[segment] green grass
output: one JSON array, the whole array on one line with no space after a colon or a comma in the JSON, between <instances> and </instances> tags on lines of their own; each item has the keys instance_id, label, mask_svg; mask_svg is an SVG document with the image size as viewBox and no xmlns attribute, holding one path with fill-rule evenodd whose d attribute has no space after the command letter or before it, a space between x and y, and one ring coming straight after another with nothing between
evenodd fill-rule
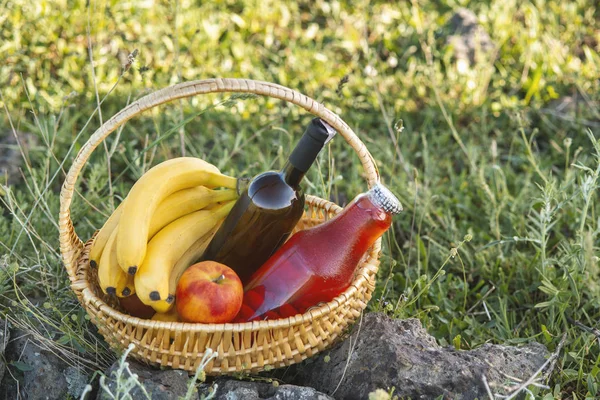
<instances>
[{"instance_id":1,"label":"green grass","mask_svg":"<svg viewBox=\"0 0 600 400\"><path fill-rule=\"evenodd\" d=\"M17 326L33 328L74 364L92 371L104 368L115 360L72 294L58 249L58 194L65 174L78 150L100 124L126 105L149 92L180 81L216 77L243 77L277 82L316 98L338 114L357 132L377 161L384 181L400 197L405 209L384 239L384 251L375 295L368 307L399 318L418 317L440 343L468 349L487 342L517 344L536 339L554 352L564 333L567 337L546 389L529 387L536 398L595 398L598 390L600 353L594 332L600 315L599 294L600 221L597 192L600 181L600 66L600 11L593 1L517 1L331 2L219 1L199 6L191 2L124 2L99 0L86 2L0 0L0 130L12 135L10 127L36 135L37 145L23 150L23 178L17 185L1 185L0 254L0 312ZM134 119L95 151L79 182L71 214L80 237L86 239L100 226L136 180L151 164L183 153L208 159L227 174L250 176L266 169L278 168L311 116L291 105L258 97L205 96L167 105ZM339 137L321 155L305 184L307 193L346 201L367 188L357 158ZM473 10L496 46L491 57L482 57L472 68L459 69L445 40L449 18L460 5ZM579 101L574 109L555 109L556 100L575 95ZM135 49L138 53L129 69L122 66ZM88 38L95 68L91 69Z\"/></svg>"}]
</instances>

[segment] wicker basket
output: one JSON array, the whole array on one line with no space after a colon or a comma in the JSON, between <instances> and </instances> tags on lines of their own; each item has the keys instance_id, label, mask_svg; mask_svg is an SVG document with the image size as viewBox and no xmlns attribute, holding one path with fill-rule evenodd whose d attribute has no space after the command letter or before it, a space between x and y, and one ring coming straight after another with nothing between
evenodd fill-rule
<instances>
[{"instance_id":1,"label":"wicker basket","mask_svg":"<svg viewBox=\"0 0 600 400\"><path fill-rule=\"evenodd\" d=\"M296 316L283 319L243 323L211 324L174 323L141 319L122 313L115 302L103 294L98 285L94 271L89 271L88 252L93 238L84 244L76 234L70 216L70 208L78 175L92 152L107 136L133 117L151 108L173 100L200 94L222 92L252 93L281 99L299 106L328 122L356 152L364 168L369 188L379 180L377 168L368 150L346 123L320 103L300 93L276 84L243 79L209 79L178 84L150 94L127 106L102 125L90 138L77 155L67 175L61 191L59 223L60 229L60 249L74 292L100 332L115 351L120 352L131 344L135 345L131 356L151 364L192 371L197 369L208 347L219 353L207 366L205 372L212 375L240 372L257 372L269 367L278 368L299 362L327 348L358 317L369 301L373 292L381 246L381 238L374 244L360 266L352 285L342 294L330 302ZM313 196L306 196L307 211L295 229L302 229L319 224L335 215L342 209L333 203Z\"/></svg>"}]
</instances>

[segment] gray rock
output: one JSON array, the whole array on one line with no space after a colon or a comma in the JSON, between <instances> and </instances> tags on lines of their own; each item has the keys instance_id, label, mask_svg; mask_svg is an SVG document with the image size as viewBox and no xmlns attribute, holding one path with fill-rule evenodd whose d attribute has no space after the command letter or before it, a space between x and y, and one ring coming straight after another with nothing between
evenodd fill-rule
<instances>
[{"instance_id":1,"label":"gray rock","mask_svg":"<svg viewBox=\"0 0 600 400\"><path fill-rule=\"evenodd\" d=\"M90 377L79 369L71 366L66 369L63 373L67 384L68 390L68 394L74 398L79 399L89 381Z\"/></svg>"},{"instance_id":2,"label":"gray rock","mask_svg":"<svg viewBox=\"0 0 600 400\"><path fill-rule=\"evenodd\" d=\"M416 319L402 320L393 320L382 314L374 313L365 315L361 323L356 324L350 337L327 351L302 363L283 370L278 376L285 382L301 385L309 385L338 399L365 399L377 389L395 388L394 394L400 398L431 399L441 396L445 399L465 400L488 397L481 377L485 375L489 384L498 394L509 376L527 380L545 361L549 351L542 345L534 342L521 348L487 344L471 351L458 351L453 348L441 348Z\"/></svg>"},{"instance_id":3,"label":"gray rock","mask_svg":"<svg viewBox=\"0 0 600 400\"><path fill-rule=\"evenodd\" d=\"M333 400L333 398L317 391L311 387L307 387L291 385L275 385L271 383L261 382L254 382L223 379L218 379L213 385L204 384L200 386L199 393L201 395L207 396L215 385L217 387L214 400L257 400L261 399L276 400Z\"/></svg>"},{"instance_id":4,"label":"gray rock","mask_svg":"<svg viewBox=\"0 0 600 400\"><path fill-rule=\"evenodd\" d=\"M5 398L18 398L16 393L20 393L23 399L34 400L62 399L66 397L68 392L68 386L63 372L67 366L60 358L50 352L45 350L38 345L29 333L21 330L14 330L12 334L13 340L9 342L6 351L6 358L11 368L11 374L5 377L0 395L8 396Z\"/></svg>"},{"instance_id":5,"label":"gray rock","mask_svg":"<svg viewBox=\"0 0 600 400\"><path fill-rule=\"evenodd\" d=\"M10 339L10 332L8 328L8 324L4 321L0 319L0 382L2 381L6 368L4 360L5 359L4 355L8 342Z\"/></svg>"},{"instance_id":6,"label":"gray rock","mask_svg":"<svg viewBox=\"0 0 600 400\"><path fill-rule=\"evenodd\" d=\"M23 163L23 157L19 148L19 143L26 156L28 153L28 149L37 144L37 140L35 136L29 133L18 131L16 133L16 139L14 133L10 130L5 130L0 132L0 183L4 184L6 181L5 175L8 175L8 184L15 184L21 177L20 169Z\"/></svg>"},{"instance_id":7,"label":"gray rock","mask_svg":"<svg viewBox=\"0 0 600 400\"><path fill-rule=\"evenodd\" d=\"M447 39L447 44L453 47L456 59L460 62L466 62L471 66L475 64L482 55L489 55L494 48L494 45L489 35L485 30L478 22L477 16L471 11L463 8L458 10L453 16L449 23L450 36Z\"/></svg>"},{"instance_id":8,"label":"gray rock","mask_svg":"<svg viewBox=\"0 0 600 400\"><path fill-rule=\"evenodd\" d=\"M148 394L154 400L177 400L186 395L189 378L186 372L179 370L158 370L140 363L134 360L128 360L130 373L137 375L137 378ZM106 373L107 378L106 382L110 391L114 394L117 386L115 378L115 374L119 366L117 361ZM141 389L136 385L129 393L132 399L141 399L145 398ZM101 388L98 393L97 400L106 400L112 398ZM121 379L126 379L132 376L125 370L124 375Z\"/></svg>"}]
</instances>

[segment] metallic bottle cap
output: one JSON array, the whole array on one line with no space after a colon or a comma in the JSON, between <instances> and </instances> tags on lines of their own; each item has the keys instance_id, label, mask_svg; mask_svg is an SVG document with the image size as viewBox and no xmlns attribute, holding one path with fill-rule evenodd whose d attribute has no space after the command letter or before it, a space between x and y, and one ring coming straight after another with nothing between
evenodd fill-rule
<instances>
[{"instance_id":1,"label":"metallic bottle cap","mask_svg":"<svg viewBox=\"0 0 600 400\"><path fill-rule=\"evenodd\" d=\"M397 197L387 188L380 183L378 183L370 189L368 193L372 202L376 205L382 208L386 213L395 214L399 214L403 209L401 204Z\"/></svg>"}]
</instances>

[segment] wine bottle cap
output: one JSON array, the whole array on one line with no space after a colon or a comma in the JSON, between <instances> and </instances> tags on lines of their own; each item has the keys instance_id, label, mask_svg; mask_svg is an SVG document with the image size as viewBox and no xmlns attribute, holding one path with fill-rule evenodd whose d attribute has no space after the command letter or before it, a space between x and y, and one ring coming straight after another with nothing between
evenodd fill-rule
<instances>
[{"instance_id":1,"label":"wine bottle cap","mask_svg":"<svg viewBox=\"0 0 600 400\"><path fill-rule=\"evenodd\" d=\"M289 158L291 164L300 171L307 172L326 142L330 140L335 133L335 130L329 126L326 126L320 118L314 118L310 123L305 132L299 141Z\"/></svg>"},{"instance_id":2,"label":"wine bottle cap","mask_svg":"<svg viewBox=\"0 0 600 400\"><path fill-rule=\"evenodd\" d=\"M324 126L329 136L328 137L325 141L324 144L326 144L333 139L337 132L334 128L325 121L321 119L320 121Z\"/></svg>"},{"instance_id":3,"label":"wine bottle cap","mask_svg":"<svg viewBox=\"0 0 600 400\"><path fill-rule=\"evenodd\" d=\"M401 204L397 197L387 188L381 183L378 183L370 189L368 193L372 202L376 205L382 208L386 213L395 214L399 214L403 209Z\"/></svg>"}]
</instances>

